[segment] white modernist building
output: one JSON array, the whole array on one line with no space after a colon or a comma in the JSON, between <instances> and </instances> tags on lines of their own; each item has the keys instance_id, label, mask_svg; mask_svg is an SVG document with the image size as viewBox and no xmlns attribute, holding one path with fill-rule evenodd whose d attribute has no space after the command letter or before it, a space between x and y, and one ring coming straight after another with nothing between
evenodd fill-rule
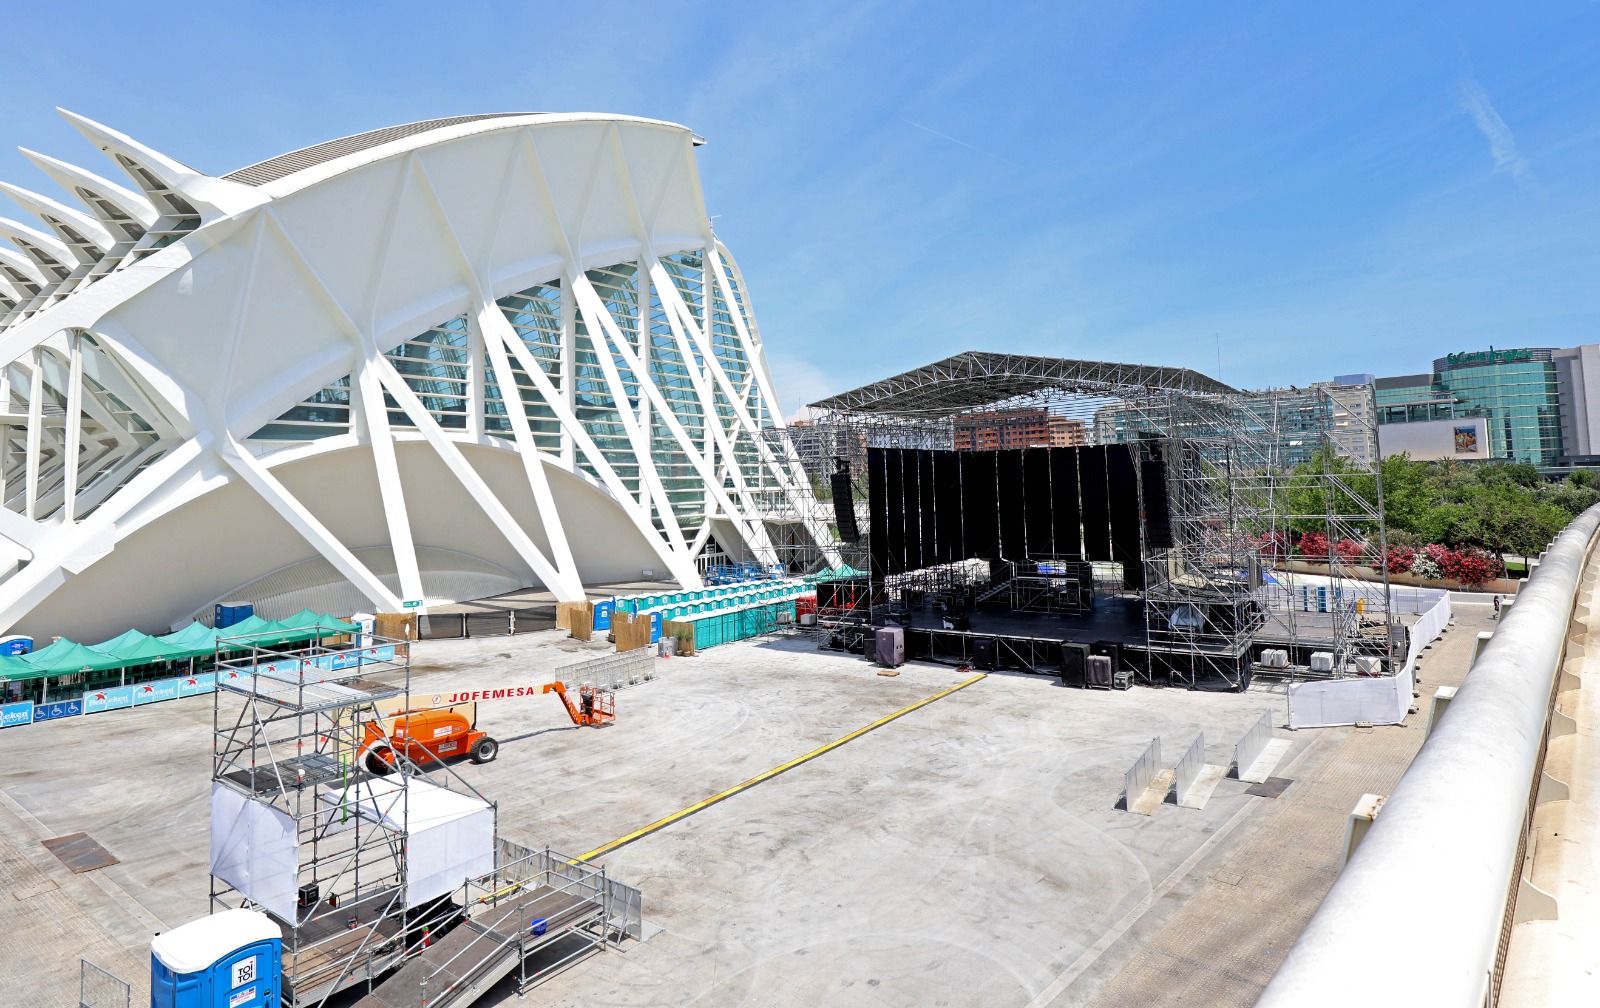
<instances>
[{"instance_id":1,"label":"white modernist building","mask_svg":"<svg viewBox=\"0 0 1600 1008\"><path fill-rule=\"evenodd\" d=\"M694 587L708 542L735 558L769 564L838 562L780 415L744 279L708 223L689 129L665 122L598 114L500 114L421 122L332 141L212 178L100 125L64 112L125 178L120 184L47 156L24 151L66 194L61 199L3 185L33 221L0 220L0 353L8 402L0 426L0 631L86 638L183 622L223 599L253 599L268 618L296 611L392 611L541 585L562 599L582 599L584 584L652 576Z\"/></svg>"}]
</instances>

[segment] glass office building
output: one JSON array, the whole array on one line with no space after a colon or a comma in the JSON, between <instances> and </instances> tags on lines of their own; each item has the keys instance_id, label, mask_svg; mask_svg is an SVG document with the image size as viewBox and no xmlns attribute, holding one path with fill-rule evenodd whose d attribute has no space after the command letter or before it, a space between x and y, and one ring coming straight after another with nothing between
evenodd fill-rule
<instances>
[{"instance_id":1,"label":"glass office building","mask_svg":"<svg viewBox=\"0 0 1600 1008\"><path fill-rule=\"evenodd\" d=\"M1530 463L1546 468L1570 463L1565 460L1589 442L1589 414L1579 351L1540 348L1460 352L1436 359L1430 373L1376 378L1373 384L1378 423L1388 425L1482 418L1486 429L1488 458Z\"/></svg>"},{"instance_id":2,"label":"glass office building","mask_svg":"<svg viewBox=\"0 0 1600 1008\"><path fill-rule=\"evenodd\" d=\"M1563 453L1560 384L1554 349L1491 350L1454 354L1433 361L1434 390L1454 401L1454 417L1486 417L1491 457L1551 467Z\"/></svg>"}]
</instances>

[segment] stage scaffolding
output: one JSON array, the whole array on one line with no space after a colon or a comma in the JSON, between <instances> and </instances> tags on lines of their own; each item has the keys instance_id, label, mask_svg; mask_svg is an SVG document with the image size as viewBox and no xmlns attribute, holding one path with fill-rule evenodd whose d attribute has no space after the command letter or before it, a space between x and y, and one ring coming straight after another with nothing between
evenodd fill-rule
<instances>
[{"instance_id":1,"label":"stage scaffolding","mask_svg":"<svg viewBox=\"0 0 1600 1008\"><path fill-rule=\"evenodd\" d=\"M866 455L868 447L939 448L1131 444L1137 460L1159 456L1166 468L1171 546L1154 547L1146 515L1140 515L1145 587L1120 592L1143 606L1147 659L1134 670L1143 681L1191 686L1240 686L1250 674L1265 640L1284 645L1300 660L1318 651L1332 654L1332 675L1371 674L1375 659L1388 670L1394 631L1381 559L1385 550L1373 409L1351 409L1350 397L1371 392L1336 386L1245 392L1188 369L985 353L965 353L812 404L810 420L770 434L791 440L815 490L818 522L832 532L844 563L863 573L871 564ZM942 590L952 578L951 571L900 574L873 588L871 621L904 601L904 590ZM1327 537L1326 555L1304 558L1314 573L1292 572L1288 545L1310 531ZM833 472L848 470L852 492L851 505L836 509L831 490ZM1357 590L1357 566L1377 571L1383 590ZM852 514L860 534L855 540L838 536L841 510ZM1378 507L1357 491L1360 480L1376 488ZM1115 594L1097 579L1097 594ZM975 591L997 590L993 580Z\"/></svg>"},{"instance_id":2,"label":"stage scaffolding","mask_svg":"<svg viewBox=\"0 0 1600 1008\"><path fill-rule=\"evenodd\" d=\"M418 802L427 799L429 830L438 828L441 796L449 807L442 816L495 815L494 806L443 763L417 766L390 733L411 714L409 643L368 635L331 637L293 648L267 648L248 636L217 640L213 733L211 910L248 906L268 912L283 929L284 1001L293 1008L324 1005L338 991L372 984L424 944L457 922L459 910L448 896L408 905L423 868L409 841L422 826ZM368 754L387 747L394 766L386 769Z\"/></svg>"}]
</instances>

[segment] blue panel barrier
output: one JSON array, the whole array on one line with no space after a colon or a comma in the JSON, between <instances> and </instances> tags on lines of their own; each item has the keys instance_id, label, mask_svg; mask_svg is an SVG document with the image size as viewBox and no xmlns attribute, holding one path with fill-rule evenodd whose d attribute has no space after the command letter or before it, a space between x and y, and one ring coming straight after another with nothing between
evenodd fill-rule
<instances>
[{"instance_id":1,"label":"blue panel barrier","mask_svg":"<svg viewBox=\"0 0 1600 1008\"><path fill-rule=\"evenodd\" d=\"M110 687L85 693L82 699L84 713L95 713L115 709L133 707L133 687L124 686L122 687Z\"/></svg>"},{"instance_id":2,"label":"blue panel barrier","mask_svg":"<svg viewBox=\"0 0 1600 1008\"><path fill-rule=\"evenodd\" d=\"M133 703L137 705L175 699L180 696L181 679L166 679L133 685Z\"/></svg>"},{"instance_id":3,"label":"blue panel barrier","mask_svg":"<svg viewBox=\"0 0 1600 1008\"><path fill-rule=\"evenodd\" d=\"M34 723L70 716L80 715L85 712L83 700L78 699L55 702L41 705L35 705L33 712L33 719Z\"/></svg>"},{"instance_id":4,"label":"blue panel barrier","mask_svg":"<svg viewBox=\"0 0 1600 1008\"><path fill-rule=\"evenodd\" d=\"M34 705L30 702L19 702L4 705L0 705L0 728L29 724L32 722Z\"/></svg>"},{"instance_id":5,"label":"blue panel barrier","mask_svg":"<svg viewBox=\"0 0 1600 1008\"><path fill-rule=\"evenodd\" d=\"M215 688L215 673L206 673L179 679L179 696L185 696L197 695L212 692Z\"/></svg>"}]
</instances>

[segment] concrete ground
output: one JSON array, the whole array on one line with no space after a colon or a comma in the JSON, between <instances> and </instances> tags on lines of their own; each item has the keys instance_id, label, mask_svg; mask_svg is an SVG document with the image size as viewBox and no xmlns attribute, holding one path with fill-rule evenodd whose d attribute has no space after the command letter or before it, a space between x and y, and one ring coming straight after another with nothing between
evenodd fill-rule
<instances>
[{"instance_id":1,"label":"concrete ground","mask_svg":"<svg viewBox=\"0 0 1600 1008\"><path fill-rule=\"evenodd\" d=\"M1240 781L1224 780L1203 811L1164 805L1151 818L1116 810L1125 769L1157 735L1170 765L1203 729L1210 763L1227 764L1233 743L1264 708L1282 724L1285 699L1268 688L1237 695L1140 688L1120 693L1069 690L1046 678L997 674L603 858L613 875L643 889L650 939L587 960L529 993L529 1003L552 1005L1010 1005L1249 1002L1331 880L1352 795L1391 785L1419 739L1416 727L1288 733L1291 788L1277 800L1249 795ZM0 984L11 1006L72 1004L80 955L129 980L142 1003L149 936L206 912L211 699L198 698L0 732ZM803 640L768 640L660 662L661 678L618 694L618 723L605 729L573 729L554 697L480 703L480 724L504 743L498 761L458 771L499 805L499 834L524 845L580 854L966 678L957 669L916 664L885 678L854 656L818 652ZM545 682L557 666L607 651L545 634L417 644L414 692ZM122 863L72 876L38 841L82 830ZM1171 983L1238 971L1225 954L1261 945L1244 982L1215 988L1241 1000L1180 999ZM1456 646L1473 635L1456 628L1426 662L1430 695ZM1216 876L1239 879L1218 897ZM504 987L486 1003L516 1000Z\"/></svg>"}]
</instances>

